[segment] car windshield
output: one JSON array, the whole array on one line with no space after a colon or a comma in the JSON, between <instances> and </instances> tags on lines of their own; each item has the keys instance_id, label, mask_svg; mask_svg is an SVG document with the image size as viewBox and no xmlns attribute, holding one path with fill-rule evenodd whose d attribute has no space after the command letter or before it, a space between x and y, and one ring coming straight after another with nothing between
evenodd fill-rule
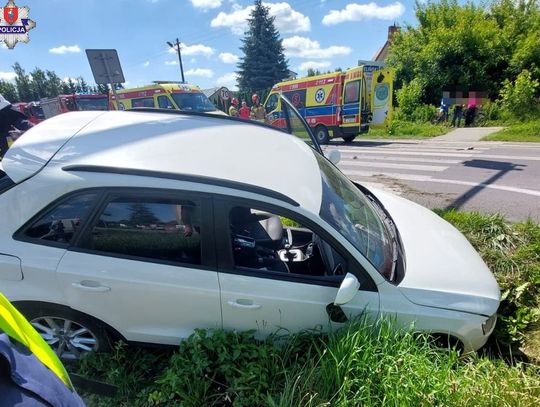
<instances>
[{"instance_id":1,"label":"car windshield","mask_svg":"<svg viewBox=\"0 0 540 407\"><path fill-rule=\"evenodd\" d=\"M108 98L104 97L105 98L77 98L76 102L77 104L77 109L80 111L103 110L108 110Z\"/></svg>"},{"instance_id":2,"label":"car windshield","mask_svg":"<svg viewBox=\"0 0 540 407\"><path fill-rule=\"evenodd\" d=\"M379 211L374 205L354 184L326 159L319 154L314 153L320 169L322 181L322 199L320 216L340 233L344 237L361 253L367 258L370 262L386 279L391 280L394 270L394 252L395 248L392 235L389 231Z\"/></svg>"},{"instance_id":3,"label":"car windshield","mask_svg":"<svg viewBox=\"0 0 540 407\"><path fill-rule=\"evenodd\" d=\"M202 93L173 93L172 96L174 100L178 106L179 110L185 111L204 112L212 112L217 110L210 100Z\"/></svg>"}]
</instances>

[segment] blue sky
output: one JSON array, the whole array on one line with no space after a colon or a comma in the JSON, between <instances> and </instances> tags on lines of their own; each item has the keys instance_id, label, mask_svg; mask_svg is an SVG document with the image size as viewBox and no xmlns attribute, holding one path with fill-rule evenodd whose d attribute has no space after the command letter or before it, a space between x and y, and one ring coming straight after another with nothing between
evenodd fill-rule
<instances>
[{"instance_id":1,"label":"blue sky","mask_svg":"<svg viewBox=\"0 0 540 407\"><path fill-rule=\"evenodd\" d=\"M116 48L118 52L128 87L143 85L155 80L179 80L180 76L176 53L170 53L166 42L179 37L183 44L183 58L186 81L206 88L222 85L234 88L237 57L241 57L240 44L252 0L16 0L16 6L30 6L30 18L38 24L31 32L29 44L20 43L11 51L0 44L0 79L13 79L12 65L18 61L28 73L35 67L53 70L62 78L82 76L90 83L94 83L84 50L88 48ZM357 64L358 59L370 59L386 40L388 26L394 23L415 23L413 0L384 0L362 1L340 0L269 0L265 2L276 17L276 25L281 34L291 69L304 76L309 66L323 70L339 67L346 68ZM1 8L8 0L0 0Z\"/></svg>"}]
</instances>

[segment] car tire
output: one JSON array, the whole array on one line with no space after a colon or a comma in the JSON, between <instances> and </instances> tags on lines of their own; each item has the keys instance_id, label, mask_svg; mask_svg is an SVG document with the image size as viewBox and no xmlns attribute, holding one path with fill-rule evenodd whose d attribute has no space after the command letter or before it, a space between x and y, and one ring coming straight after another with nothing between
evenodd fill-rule
<instances>
[{"instance_id":1,"label":"car tire","mask_svg":"<svg viewBox=\"0 0 540 407\"><path fill-rule=\"evenodd\" d=\"M356 137L356 135L351 135L353 136L342 136L342 140L343 139L345 143L349 143L353 141Z\"/></svg>"},{"instance_id":2,"label":"car tire","mask_svg":"<svg viewBox=\"0 0 540 407\"><path fill-rule=\"evenodd\" d=\"M323 125L319 125L315 127L314 134L319 144L328 144L329 140L329 133L327 128Z\"/></svg>"},{"instance_id":3,"label":"car tire","mask_svg":"<svg viewBox=\"0 0 540 407\"><path fill-rule=\"evenodd\" d=\"M32 303L14 304L34 327L36 330L62 360L77 360L88 353L93 352L104 352L111 349L111 337L102 323L91 317L65 306L50 304Z\"/></svg>"}]
</instances>

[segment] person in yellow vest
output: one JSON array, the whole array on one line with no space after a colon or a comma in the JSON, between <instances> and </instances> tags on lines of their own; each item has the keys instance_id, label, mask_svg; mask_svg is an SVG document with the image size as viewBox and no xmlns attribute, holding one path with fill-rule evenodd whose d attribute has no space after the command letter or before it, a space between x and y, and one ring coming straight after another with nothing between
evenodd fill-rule
<instances>
[{"instance_id":1,"label":"person in yellow vest","mask_svg":"<svg viewBox=\"0 0 540 407\"><path fill-rule=\"evenodd\" d=\"M253 93L252 98L252 102L253 104L251 108L251 118L254 120L261 122L265 122L266 114L264 107L260 104L260 99L258 95Z\"/></svg>"},{"instance_id":2,"label":"person in yellow vest","mask_svg":"<svg viewBox=\"0 0 540 407\"><path fill-rule=\"evenodd\" d=\"M231 100L231 105L229 108L229 116L234 117L239 117L238 104L239 104L238 99L237 99L233 97Z\"/></svg>"},{"instance_id":3,"label":"person in yellow vest","mask_svg":"<svg viewBox=\"0 0 540 407\"><path fill-rule=\"evenodd\" d=\"M84 403L74 389L67 372L55 353L31 325L0 292L0 406L39 407L43 406L64 407L85 407Z\"/></svg>"}]
</instances>

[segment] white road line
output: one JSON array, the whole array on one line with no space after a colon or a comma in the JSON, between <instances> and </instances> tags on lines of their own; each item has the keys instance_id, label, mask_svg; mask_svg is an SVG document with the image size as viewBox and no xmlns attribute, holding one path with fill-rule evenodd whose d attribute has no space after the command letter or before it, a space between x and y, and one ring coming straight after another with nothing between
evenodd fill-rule
<instances>
[{"instance_id":1,"label":"white road line","mask_svg":"<svg viewBox=\"0 0 540 407\"><path fill-rule=\"evenodd\" d=\"M353 171L344 171L344 173L349 176L372 177L380 175L391 178L409 181L430 182L446 184L451 184L469 186L480 186L484 188L493 189L522 194L540 197L540 191L536 190L500 185L488 184L457 180L439 179L426 175L392 173L384 173L373 171Z\"/></svg>"},{"instance_id":2,"label":"white road line","mask_svg":"<svg viewBox=\"0 0 540 407\"><path fill-rule=\"evenodd\" d=\"M467 153L459 153L429 152L423 152L395 151L384 149L368 148L370 149L360 149L354 150L346 149L340 150L341 153L352 153L375 154L379 154L383 153L393 155L423 156L437 156L448 157L465 158L469 158L473 157L473 154Z\"/></svg>"},{"instance_id":3,"label":"white road line","mask_svg":"<svg viewBox=\"0 0 540 407\"><path fill-rule=\"evenodd\" d=\"M339 162L341 168L342 164L344 166L367 167L397 169L406 170L423 171L438 172L446 170L449 167L447 166L419 165L411 164L385 163L387 162L369 162L359 161L348 161L345 163Z\"/></svg>"},{"instance_id":4,"label":"white road line","mask_svg":"<svg viewBox=\"0 0 540 407\"><path fill-rule=\"evenodd\" d=\"M340 163L347 161L347 162L354 159L351 157L357 157L353 160L363 161L378 160L385 160L403 162L414 162L425 163L454 164L458 164L462 162L462 160L454 160L421 158L399 157L391 157L383 155L379 156L372 156L360 154L344 153L342 156Z\"/></svg>"}]
</instances>

